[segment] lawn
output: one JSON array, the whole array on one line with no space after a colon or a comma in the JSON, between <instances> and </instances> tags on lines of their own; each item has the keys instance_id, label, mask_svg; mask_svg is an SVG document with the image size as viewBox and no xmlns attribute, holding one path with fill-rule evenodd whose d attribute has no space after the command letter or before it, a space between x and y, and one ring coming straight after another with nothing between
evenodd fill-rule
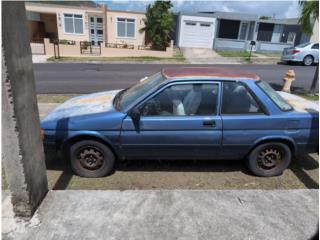
<instances>
[{"instance_id":1,"label":"lawn","mask_svg":"<svg viewBox=\"0 0 320 240\"><path fill-rule=\"evenodd\" d=\"M73 62L71 61L80 62L96 61L115 62L119 61L130 62L149 62L168 61L183 62L186 60L185 59L181 52L179 48L174 48L174 55L171 57L161 57L147 56L127 57L98 57L100 56L92 57L60 57L58 60L53 57L48 58L47 61L58 62Z\"/></svg>"},{"instance_id":2,"label":"lawn","mask_svg":"<svg viewBox=\"0 0 320 240\"><path fill-rule=\"evenodd\" d=\"M244 51L224 51L220 50L222 51L217 51L218 54L223 57L233 57L248 58L250 56L250 52ZM254 57L253 52L251 56L252 57Z\"/></svg>"}]
</instances>

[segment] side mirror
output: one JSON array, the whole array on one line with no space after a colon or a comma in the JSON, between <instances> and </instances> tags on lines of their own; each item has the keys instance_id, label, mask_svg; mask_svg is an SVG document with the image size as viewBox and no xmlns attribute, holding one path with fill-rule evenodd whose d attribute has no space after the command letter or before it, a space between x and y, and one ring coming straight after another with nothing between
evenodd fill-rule
<instances>
[{"instance_id":1,"label":"side mirror","mask_svg":"<svg viewBox=\"0 0 320 240\"><path fill-rule=\"evenodd\" d=\"M139 132L140 128L140 110L139 112L138 108L133 108L129 113L128 115L132 118L133 123L135 127Z\"/></svg>"}]
</instances>

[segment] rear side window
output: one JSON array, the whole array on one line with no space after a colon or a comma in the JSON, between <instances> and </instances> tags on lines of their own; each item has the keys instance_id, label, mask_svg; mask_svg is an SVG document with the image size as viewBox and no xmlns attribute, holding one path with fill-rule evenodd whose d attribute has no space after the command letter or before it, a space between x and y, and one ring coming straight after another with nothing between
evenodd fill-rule
<instances>
[{"instance_id":1,"label":"rear side window","mask_svg":"<svg viewBox=\"0 0 320 240\"><path fill-rule=\"evenodd\" d=\"M267 83L263 81L260 81L256 83L269 98L283 111L289 111L293 109L277 92Z\"/></svg>"},{"instance_id":2,"label":"rear side window","mask_svg":"<svg viewBox=\"0 0 320 240\"><path fill-rule=\"evenodd\" d=\"M224 114L252 114L263 113L258 104L251 94L243 84L236 82L224 82L223 85L223 89L222 106L221 113Z\"/></svg>"},{"instance_id":3,"label":"rear side window","mask_svg":"<svg viewBox=\"0 0 320 240\"><path fill-rule=\"evenodd\" d=\"M314 44L312 47L312 49L319 49L319 44Z\"/></svg>"}]
</instances>

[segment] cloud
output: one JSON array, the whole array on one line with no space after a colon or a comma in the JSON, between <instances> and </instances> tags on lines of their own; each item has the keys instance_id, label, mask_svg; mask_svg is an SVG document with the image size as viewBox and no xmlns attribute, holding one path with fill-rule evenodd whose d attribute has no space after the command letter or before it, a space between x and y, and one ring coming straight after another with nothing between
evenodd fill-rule
<instances>
[{"instance_id":1,"label":"cloud","mask_svg":"<svg viewBox=\"0 0 320 240\"><path fill-rule=\"evenodd\" d=\"M298 17L300 12L299 5L297 0L277 1L278 0L260 1L259 0L253 1L252 0L246 1L213 1L191 0L172 0L173 5L173 11L178 12L188 12L211 11L216 11L235 12L253 14L268 16L274 16L277 18L291 18ZM114 0L112 1L106 1L106 2L112 10L118 7L123 10L141 11L145 11L147 5L153 2L153 0L127 1L129 0Z\"/></svg>"}]
</instances>

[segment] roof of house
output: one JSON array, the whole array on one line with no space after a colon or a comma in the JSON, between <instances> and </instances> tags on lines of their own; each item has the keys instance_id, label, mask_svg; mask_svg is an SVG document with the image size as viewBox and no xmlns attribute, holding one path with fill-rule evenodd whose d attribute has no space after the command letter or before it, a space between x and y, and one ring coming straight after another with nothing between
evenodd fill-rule
<instances>
[{"instance_id":1,"label":"roof of house","mask_svg":"<svg viewBox=\"0 0 320 240\"><path fill-rule=\"evenodd\" d=\"M204 67L182 67L180 68L166 68L162 70L162 72L163 76L169 79L178 78L192 78L196 77L205 78L214 78L235 79L243 79L260 80L260 77L258 75L251 73L234 69L230 68L226 68Z\"/></svg>"},{"instance_id":2,"label":"roof of house","mask_svg":"<svg viewBox=\"0 0 320 240\"><path fill-rule=\"evenodd\" d=\"M299 23L299 18L289 18L287 19L259 19L259 22L264 23L278 24L293 25L298 25Z\"/></svg>"}]
</instances>

